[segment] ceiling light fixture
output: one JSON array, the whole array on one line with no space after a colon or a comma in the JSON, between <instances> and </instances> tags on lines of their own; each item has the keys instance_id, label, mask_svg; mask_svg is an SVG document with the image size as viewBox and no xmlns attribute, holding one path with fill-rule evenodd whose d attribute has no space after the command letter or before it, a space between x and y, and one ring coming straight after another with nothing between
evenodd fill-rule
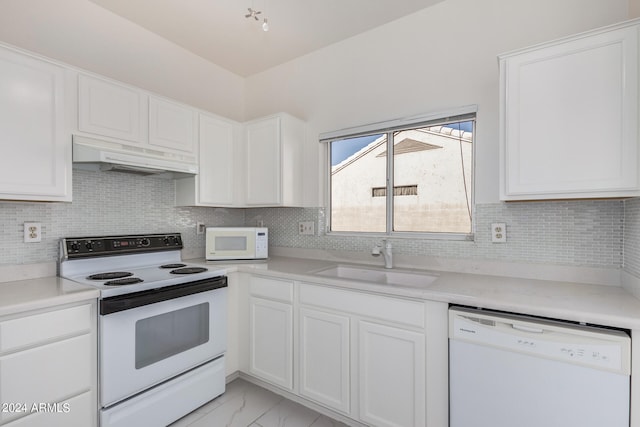
<instances>
[{"instance_id":1,"label":"ceiling light fixture","mask_svg":"<svg viewBox=\"0 0 640 427\"><path fill-rule=\"evenodd\" d=\"M262 11L257 10L252 7L247 7L248 12L245 16L245 18L249 18L249 19L253 18L255 21L259 21L259 19L258 15L262 14ZM267 32L269 29L268 19L265 17L263 20L262 27L263 31Z\"/></svg>"},{"instance_id":2,"label":"ceiling light fixture","mask_svg":"<svg viewBox=\"0 0 640 427\"><path fill-rule=\"evenodd\" d=\"M245 18L253 18L257 21L259 20L258 16L256 16L262 13L262 12L249 7L247 9L249 13L245 15Z\"/></svg>"}]
</instances>

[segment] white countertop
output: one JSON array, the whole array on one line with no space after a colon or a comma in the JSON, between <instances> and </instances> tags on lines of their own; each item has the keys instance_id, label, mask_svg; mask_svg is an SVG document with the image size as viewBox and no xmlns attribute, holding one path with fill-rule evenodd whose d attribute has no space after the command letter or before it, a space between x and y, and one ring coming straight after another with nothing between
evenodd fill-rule
<instances>
[{"instance_id":1,"label":"white countertop","mask_svg":"<svg viewBox=\"0 0 640 427\"><path fill-rule=\"evenodd\" d=\"M363 282L330 278L313 274L312 272L337 265L336 261L326 261L303 258L281 257L272 257L267 262L251 264L241 263L219 264L231 271L239 271L360 290L402 297L416 298L553 318L632 329L640 329L640 300L621 287L557 281L529 279L475 274L429 271L422 272L439 276L436 280L422 288L375 284ZM401 271L421 272L420 270L394 269Z\"/></svg>"},{"instance_id":2,"label":"white countertop","mask_svg":"<svg viewBox=\"0 0 640 427\"><path fill-rule=\"evenodd\" d=\"M9 315L34 310L94 299L98 297L99 293L96 289L81 285L71 281L57 277L45 277L0 283L0 316Z\"/></svg>"},{"instance_id":3,"label":"white countertop","mask_svg":"<svg viewBox=\"0 0 640 427\"><path fill-rule=\"evenodd\" d=\"M338 279L313 274L313 272L338 265L338 262L292 257L271 257L268 262L254 263L216 263L215 265L229 272L238 271L272 276L400 297L423 299L554 318L632 329L640 329L640 300L621 287L557 281L528 279L465 273L394 269L398 271L422 272L439 276L436 280L424 287L407 287ZM98 298L99 294L96 290L56 276L0 283L0 316ZM212 265L201 260L188 260L193 263Z\"/></svg>"}]
</instances>

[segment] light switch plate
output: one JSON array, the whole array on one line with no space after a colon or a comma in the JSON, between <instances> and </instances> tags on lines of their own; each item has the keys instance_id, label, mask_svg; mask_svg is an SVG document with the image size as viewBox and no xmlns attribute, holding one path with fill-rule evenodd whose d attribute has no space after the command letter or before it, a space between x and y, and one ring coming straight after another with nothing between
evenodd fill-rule
<instances>
[{"instance_id":1,"label":"light switch plate","mask_svg":"<svg viewBox=\"0 0 640 427\"><path fill-rule=\"evenodd\" d=\"M299 235L313 235L315 234L315 230L314 223L313 221L301 221L303 222L299 222Z\"/></svg>"},{"instance_id":2,"label":"light switch plate","mask_svg":"<svg viewBox=\"0 0 640 427\"><path fill-rule=\"evenodd\" d=\"M205 234L206 226L204 223L198 222L196 224L196 234L199 235Z\"/></svg>"}]
</instances>

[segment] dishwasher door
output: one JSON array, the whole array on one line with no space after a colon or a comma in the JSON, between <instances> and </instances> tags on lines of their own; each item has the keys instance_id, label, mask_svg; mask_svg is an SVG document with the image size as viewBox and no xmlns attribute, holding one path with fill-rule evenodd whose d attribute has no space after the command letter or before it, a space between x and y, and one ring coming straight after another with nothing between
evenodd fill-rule
<instances>
[{"instance_id":1,"label":"dishwasher door","mask_svg":"<svg viewBox=\"0 0 640 427\"><path fill-rule=\"evenodd\" d=\"M450 427L565 427L569 426L592 427L629 427L630 395L630 337L622 331L524 317L458 307L449 310Z\"/></svg>"}]
</instances>

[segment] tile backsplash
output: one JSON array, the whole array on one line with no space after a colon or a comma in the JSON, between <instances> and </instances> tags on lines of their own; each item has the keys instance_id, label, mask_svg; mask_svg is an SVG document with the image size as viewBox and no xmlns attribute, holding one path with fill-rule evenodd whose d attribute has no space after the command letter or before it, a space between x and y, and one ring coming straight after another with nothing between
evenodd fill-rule
<instances>
[{"instance_id":1,"label":"tile backsplash","mask_svg":"<svg viewBox=\"0 0 640 427\"><path fill-rule=\"evenodd\" d=\"M173 180L144 177L114 172L93 172L74 170L73 181L73 203L26 203L6 202L0 203L0 224L3 242L0 258L0 265L24 264L56 261L58 257L58 243L60 238L137 233L181 232L185 247L193 248L204 247L204 237L196 235L196 223L201 222L210 225L236 226L244 224L244 213L242 209L202 208L197 207L181 208L174 206L175 192ZM23 222L42 222L42 241L38 243L23 243Z\"/></svg>"},{"instance_id":2,"label":"tile backsplash","mask_svg":"<svg viewBox=\"0 0 640 427\"><path fill-rule=\"evenodd\" d=\"M475 241L425 240L390 238L395 253L440 257L481 259L595 267L622 267L623 251L624 202L617 200L571 201L485 204L476 206L476 224ZM289 208L269 209L247 209L246 224L255 224L262 220L270 230L270 242L273 246L318 249L332 249L344 251L370 251L373 245L380 238L328 235L324 234L325 210L321 208ZM491 243L490 226L492 222L505 222L507 229L507 243ZM297 225L299 221L314 221L321 231L314 236L298 236Z\"/></svg>"},{"instance_id":3,"label":"tile backsplash","mask_svg":"<svg viewBox=\"0 0 640 427\"><path fill-rule=\"evenodd\" d=\"M196 223L227 226L263 224L270 228L270 244L279 247L353 251L370 251L377 238L325 235L326 212L324 208L261 208L243 209L174 207L175 191L173 181L116 173L74 170L73 203L32 203L0 202L0 224L3 242L0 258L0 265L24 264L56 261L58 256L58 242L61 237L138 233L181 232L186 247L195 252L204 248L204 237L196 234ZM401 254L553 264L557 265L624 268L633 275L640 277L640 200L632 199L626 201L612 200L477 204L475 241L392 239L394 251ZM23 243L23 222L40 222L42 226L42 243ZM490 225L493 221L507 224L507 244L490 243ZM299 221L314 221L317 233L313 236L298 236L297 226Z\"/></svg>"},{"instance_id":4,"label":"tile backsplash","mask_svg":"<svg viewBox=\"0 0 640 427\"><path fill-rule=\"evenodd\" d=\"M624 251L623 262L624 270L636 277L640 278L640 198L625 200L624 219L625 228L624 237Z\"/></svg>"}]
</instances>

